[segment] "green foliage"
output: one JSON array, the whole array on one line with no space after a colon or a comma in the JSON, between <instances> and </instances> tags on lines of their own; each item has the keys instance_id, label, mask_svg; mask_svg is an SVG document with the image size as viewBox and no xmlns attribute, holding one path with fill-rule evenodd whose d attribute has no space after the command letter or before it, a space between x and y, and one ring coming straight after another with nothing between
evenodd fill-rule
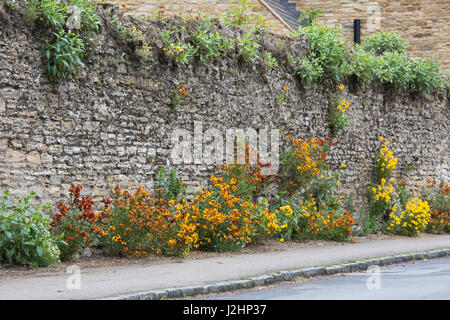
<instances>
[{"instance_id":1,"label":"green foliage","mask_svg":"<svg viewBox=\"0 0 450 320\"><path fill-rule=\"evenodd\" d=\"M330 83L339 79L348 74L348 53L340 38L338 26L332 28L323 25L313 24L310 26L304 27L300 27L295 34L297 36L306 35L310 46L310 52L308 57L301 58L296 60L297 69L297 73L300 78L305 84L310 85L316 82Z\"/></svg>"},{"instance_id":2,"label":"green foliage","mask_svg":"<svg viewBox=\"0 0 450 320\"><path fill-rule=\"evenodd\" d=\"M361 46L364 51L372 53L376 55L382 55L388 52L394 53L395 52L402 54L406 53L406 49L408 45L404 39L395 32L378 32L367 37L362 41Z\"/></svg>"},{"instance_id":3,"label":"green foliage","mask_svg":"<svg viewBox=\"0 0 450 320\"><path fill-rule=\"evenodd\" d=\"M267 67L275 69L279 67L278 62L275 57L273 57L271 53L268 51L264 51L262 55L264 63Z\"/></svg>"},{"instance_id":4,"label":"green foliage","mask_svg":"<svg viewBox=\"0 0 450 320\"><path fill-rule=\"evenodd\" d=\"M232 49L234 45L234 41L227 38L221 35L220 33L207 31L201 28L198 28L196 33L190 37L190 41L194 47L201 62L210 61L222 55L226 55Z\"/></svg>"},{"instance_id":5,"label":"green foliage","mask_svg":"<svg viewBox=\"0 0 450 320\"><path fill-rule=\"evenodd\" d=\"M63 2L59 1L49 0L33 0L28 2L26 7L27 13L30 18L34 16L35 18L33 22L37 19L43 22L44 25L52 30L56 30L61 28L64 26L67 16L67 10L66 6Z\"/></svg>"},{"instance_id":6,"label":"green foliage","mask_svg":"<svg viewBox=\"0 0 450 320\"><path fill-rule=\"evenodd\" d=\"M413 76L411 80L411 88L416 91L422 93L426 93L432 90L440 87L442 79L438 69L439 65L431 59L425 59L417 57L412 59L410 63Z\"/></svg>"},{"instance_id":7,"label":"green foliage","mask_svg":"<svg viewBox=\"0 0 450 320\"><path fill-rule=\"evenodd\" d=\"M367 207L363 206L360 211L359 216L359 221L360 229L357 235L358 236L364 236L375 233L379 227L379 223L377 217L374 215L369 214L369 211L365 208Z\"/></svg>"},{"instance_id":8,"label":"green foliage","mask_svg":"<svg viewBox=\"0 0 450 320\"><path fill-rule=\"evenodd\" d=\"M154 182L154 189L156 190L156 194L159 198L163 198L167 201L178 198L178 197L183 195L185 188L183 185L181 180L177 177L176 170L173 169L167 174L164 168L161 168L155 177Z\"/></svg>"},{"instance_id":9,"label":"green foliage","mask_svg":"<svg viewBox=\"0 0 450 320\"><path fill-rule=\"evenodd\" d=\"M304 24L308 26L313 24L316 22L317 18L322 12L322 10L320 9L316 9L312 7L310 7L303 11L302 12L300 17L298 20L299 24L302 25Z\"/></svg>"},{"instance_id":10,"label":"green foliage","mask_svg":"<svg viewBox=\"0 0 450 320\"><path fill-rule=\"evenodd\" d=\"M33 206L30 201L33 193L13 204L10 204L9 193L5 191L3 197L0 197L0 261L5 261L9 263L22 264L34 267L44 267L59 262L59 251L55 241L48 230L50 221L42 210L50 210L51 205L37 206Z\"/></svg>"},{"instance_id":11,"label":"green foliage","mask_svg":"<svg viewBox=\"0 0 450 320\"><path fill-rule=\"evenodd\" d=\"M232 0L230 3L235 4L228 7L226 11L221 15L219 17L225 26L236 26L240 27L244 29L252 29L264 27L267 27L267 24L261 16L249 13L249 11L255 7L255 5L248 6L249 0L240 0L236 2L236 0Z\"/></svg>"},{"instance_id":12,"label":"green foliage","mask_svg":"<svg viewBox=\"0 0 450 320\"><path fill-rule=\"evenodd\" d=\"M47 41L42 49L45 58L44 73L47 74L52 82L62 79L66 79L69 75L76 75L84 65L82 61L84 58L85 51L84 44L77 34L75 34L70 31L66 32L61 28L58 33L53 32L52 34L55 39L52 43Z\"/></svg>"},{"instance_id":13,"label":"green foliage","mask_svg":"<svg viewBox=\"0 0 450 320\"><path fill-rule=\"evenodd\" d=\"M175 62L180 65L184 65L189 63L195 55L196 55L197 51L191 43L183 43L179 41L174 41L172 37L174 31L168 30L164 30L160 35L162 43L164 47L163 49L167 54L170 58L174 59Z\"/></svg>"},{"instance_id":14,"label":"green foliage","mask_svg":"<svg viewBox=\"0 0 450 320\"><path fill-rule=\"evenodd\" d=\"M47 74L52 82L66 78L71 75L76 75L81 68L84 67L83 61L85 53L85 47L84 42L80 35L86 35L93 31L98 32L101 21L99 17L96 13L96 4L88 0L68 0L63 2L50 0L32 0L27 2L26 7L23 12L26 23L30 25L34 25L36 21L40 21L47 29L50 41L46 41L42 49L44 56L44 73Z\"/></svg>"},{"instance_id":15,"label":"green foliage","mask_svg":"<svg viewBox=\"0 0 450 320\"><path fill-rule=\"evenodd\" d=\"M255 40L254 36L250 33L245 33L244 35L239 37L237 41L237 51L238 57L240 57L244 62L249 63L253 63L259 55L259 52L260 46Z\"/></svg>"},{"instance_id":16,"label":"green foliage","mask_svg":"<svg viewBox=\"0 0 450 320\"><path fill-rule=\"evenodd\" d=\"M375 77L375 71L379 64L380 59L375 56L371 53L366 51L359 45L355 45L352 49L350 55L350 59L349 72L357 77L360 82L365 85L369 85L373 81Z\"/></svg>"},{"instance_id":17,"label":"green foliage","mask_svg":"<svg viewBox=\"0 0 450 320\"><path fill-rule=\"evenodd\" d=\"M311 185L306 193L310 195L316 199L318 209L331 211L340 209L340 205L339 203L340 199L339 195L337 191L339 183L339 179L342 172L340 171L334 172L330 171L327 175L323 175L323 178L315 179Z\"/></svg>"},{"instance_id":18,"label":"green foliage","mask_svg":"<svg viewBox=\"0 0 450 320\"><path fill-rule=\"evenodd\" d=\"M96 6L95 2L88 0L68 0L68 6L76 6L79 11L81 27L81 30L89 33L93 31L98 33L101 22L99 17L96 13Z\"/></svg>"},{"instance_id":19,"label":"green foliage","mask_svg":"<svg viewBox=\"0 0 450 320\"><path fill-rule=\"evenodd\" d=\"M288 101L289 99L288 91L287 87L283 87L285 88L278 90L276 100L278 104L282 104Z\"/></svg>"},{"instance_id":20,"label":"green foliage","mask_svg":"<svg viewBox=\"0 0 450 320\"><path fill-rule=\"evenodd\" d=\"M345 114L348 105L345 101L338 98L336 98L330 103L328 116L330 124L333 134L339 134L343 133L346 129L348 125L348 119Z\"/></svg>"},{"instance_id":21,"label":"green foliage","mask_svg":"<svg viewBox=\"0 0 450 320\"><path fill-rule=\"evenodd\" d=\"M391 84L394 89L398 90L402 88L406 88L412 80L414 76L407 55L403 53L386 51L381 57L381 59L378 59L378 66L375 70L376 76L384 83Z\"/></svg>"},{"instance_id":22,"label":"green foliage","mask_svg":"<svg viewBox=\"0 0 450 320\"><path fill-rule=\"evenodd\" d=\"M397 33L381 32L370 36L359 46L358 44L352 49L350 59L350 74L354 74L362 84L370 84L375 78L383 83L392 85L395 90L410 88L414 91L424 94L434 89L443 88L444 82L438 68L439 64L431 59L425 59L418 57L410 58L406 53L407 44Z\"/></svg>"},{"instance_id":23,"label":"green foliage","mask_svg":"<svg viewBox=\"0 0 450 320\"><path fill-rule=\"evenodd\" d=\"M293 64L297 69L296 73L299 77L301 79L302 83L306 85L315 87L317 82L323 77L324 73L323 69L319 60L320 59L312 59L308 57L303 57L292 60Z\"/></svg>"}]
</instances>

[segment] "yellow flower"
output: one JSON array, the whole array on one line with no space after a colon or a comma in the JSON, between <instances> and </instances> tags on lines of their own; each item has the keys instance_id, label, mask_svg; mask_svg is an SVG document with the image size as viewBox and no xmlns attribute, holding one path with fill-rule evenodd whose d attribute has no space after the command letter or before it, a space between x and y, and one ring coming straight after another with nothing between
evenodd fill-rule
<instances>
[{"instance_id":1,"label":"yellow flower","mask_svg":"<svg viewBox=\"0 0 450 320\"><path fill-rule=\"evenodd\" d=\"M342 84L339 85L339 89L340 91L344 90L344 85Z\"/></svg>"},{"instance_id":2,"label":"yellow flower","mask_svg":"<svg viewBox=\"0 0 450 320\"><path fill-rule=\"evenodd\" d=\"M284 238L280 238L280 242L284 242L286 240Z\"/></svg>"},{"instance_id":3,"label":"yellow flower","mask_svg":"<svg viewBox=\"0 0 450 320\"><path fill-rule=\"evenodd\" d=\"M380 136L379 139L380 142L383 141L384 137L382 136Z\"/></svg>"},{"instance_id":4,"label":"yellow flower","mask_svg":"<svg viewBox=\"0 0 450 320\"><path fill-rule=\"evenodd\" d=\"M342 168L345 168L346 166L345 162L344 164L343 162L341 165Z\"/></svg>"}]
</instances>

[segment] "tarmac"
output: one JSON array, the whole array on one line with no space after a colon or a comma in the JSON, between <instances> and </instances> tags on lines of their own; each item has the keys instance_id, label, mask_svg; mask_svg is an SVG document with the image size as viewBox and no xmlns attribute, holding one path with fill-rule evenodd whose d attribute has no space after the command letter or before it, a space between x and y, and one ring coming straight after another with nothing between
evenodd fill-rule
<instances>
[{"instance_id":1,"label":"tarmac","mask_svg":"<svg viewBox=\"0 0 450 320\"><path fill-rule=\"evenodd\" d=\"M97 267L77 270L73 268L72 273L61 271L50 273L46 272L10 277L0 277L0 300L48 300L73 299L78 300L101 299L153 299L182 296L188 294L229 291L237 288L272 283L271 279L284 281L283 276L303 275L303 268L309 268L310 273L334 273L368 266L360 260L372 259L370 264L389 264L416 259L425 259L450 255L450 235L427 235L426 237L371 240L354 243L338 243L289 249L285 251L275 251L203 258L195 260L189 259L158 264ZM406 254L424 252L425 254L408 255ZM380 260L379 257L388 257ZM341 265L347 262L353 263Z\"/></svg>"}]
</instances>

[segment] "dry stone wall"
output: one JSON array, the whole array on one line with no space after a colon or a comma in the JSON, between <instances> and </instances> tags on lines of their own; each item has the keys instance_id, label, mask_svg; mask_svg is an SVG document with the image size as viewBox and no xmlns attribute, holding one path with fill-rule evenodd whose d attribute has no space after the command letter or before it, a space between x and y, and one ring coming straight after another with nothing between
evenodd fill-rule
<instances>
[{"instance_id":1,"label":"dry stone wall","mask_svg":"<svg viewBox=\"0 0 450 320\"><path fill-rule=\"evenodd\" d=\"M321 9L320 21L328 25L340 25L343 38L353 44L353 19L361 19L361 33L363 37L379 31L396 31L410 43L409 52L414 55L430 56L441 61L441 71L450 68L450 26L448 22L450 18L450 0L427 1L423 0L402 0L396 1L380 0L376 1L366 0L291 0L288 2L296 4L297 10L302 11L312 7ZM127 1L113 0L117 4L126 3L127 13L139 15L152 15L153 11L159 9L159 5L164 5L168 14L180 13L189 10L196 12L200 11L212 14L222 14L230 4L230 0L191 0L187 1L177 0L160 1L156 0L131 0ZM263 5L263 1L255 0L250 0L249 4L254 5L253 13L259 14L268 22L274 25L273 30L278 33L285 34L290 32L277 17Z\"/></svg>"},{"instance_id":2,"label":"dry stone wall","mask_svg":"<svg viewBox=\"0 0 450 320\"><path fill-rule=\"evenodd\" d=\"M191 191L205 185L215 166L200 164L173 164L170 155L173 146L171 136L174 129L181 128L194 132L194 121L202 122L203 130L215 128L225 133L228 128L281 129L281 136L290 135L301 138L322 137L330 134L327 112L329 96L334 90L324 87L310 89L301 87L290 68L283 64L276 70L263 70L260 64L246 65L229 56L204 64L195 62L184 67L173 66L158 55L161 50L155 41L153 45L154 59L146 63L139 62L133 55L129 44L118 38L103 19L101 34L92 40L90 52L84 70L75 78L52 85L42 73L42 62L39 48L43 42L42 33L25 26L18 15L8 21L0 19L0 190L8 189L17 196L34 190L41 199L56 201L66 197L70 184L80 184L97 199L107 196L114 187L133 188L140 184L151 187L153 174L161 167L176 169ZM426 178L449 181L449 105L445 94L436 93L425 97L411 96L409 92L394 94L388 88L374 84L368 88L346 86L343 95L351 104L348 114L350 122L346 133L336 138L329 157L332 166L336 167L343 162L347 164L342 179L342 190L346 193L355 192L359 201L364 198L378 149L378 138L381 134L388 139L399 160L399 175L415 185L424 183ZM305 54L306 39L292 39L275 35L266 35L262 44L264 48L271 48L280 62L288 52L298 55ZM189 94L174 111L170 106L173 92L182 83ZM144 31L157 40L161 23L149 23ZM276 101L277 93L288 85L288 101L281 104ZM404 168L418 156L415 169L407 173Z\"/></svg>"}]
</instances>

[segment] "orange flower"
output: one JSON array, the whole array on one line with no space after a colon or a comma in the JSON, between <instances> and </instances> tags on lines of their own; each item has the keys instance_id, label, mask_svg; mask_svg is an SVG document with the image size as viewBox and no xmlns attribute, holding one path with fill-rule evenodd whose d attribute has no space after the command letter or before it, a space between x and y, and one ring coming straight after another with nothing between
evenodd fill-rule
<instances>
[{"instance_id":1,"label":"orange flower","mask_svg":"<svg viewBox=\"0 0 450 320\"><path fill-rule=\"evenodd\" d=\"M126 5L125 3L124 3L122 3L122 7L124 7L125 9Z\"/></svg>"}]
</instances>

